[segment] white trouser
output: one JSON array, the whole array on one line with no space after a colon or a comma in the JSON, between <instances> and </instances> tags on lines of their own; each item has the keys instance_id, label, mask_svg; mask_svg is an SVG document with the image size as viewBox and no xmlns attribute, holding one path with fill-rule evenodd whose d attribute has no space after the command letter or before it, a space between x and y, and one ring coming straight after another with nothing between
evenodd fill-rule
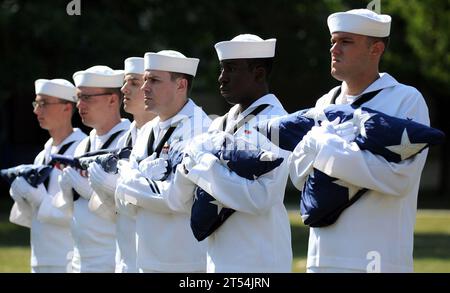
<instances>
[{"instance_id":1,"label":"white trouser","mask_svg":"<svg viewBox=\"0 0 450 293\"><path fill-rule=\"evenodd\" d=\"M309 267L311 268L307 268L307 273L365 273L367 272L363 270L353 269L344 268L328 267Z\"/></svg>"},{"instance_id":2,"label":"white trouser","mask_svg":"<svg viewBox=\"0 0 450 293\"><path fill-rule=\"evenodd\" d=\"M32 267L31 268L31 273L66 273L67 271L67 267L65 266L34 266Z\"/></svg>"},{"instance_id":3,"label":"white trouser","mask_svg":"<svg viewBox=\"0 0 450 293\"><path fill-rule=\"evenodd\" d=\"M74 256L72 260L72 273L115 273L115 260L114 256L108 255L104 255L102 256L96 256L88 258L84 257L81 261L79 257Z\"/></svg>"},{"instance_id":4,"label":"white trouser","mask_svg":"<svg viewBox=\"0 0 450 293\"><path fill-rule=\"evenodd\" d=\"M140 273L171 273L169 272L159 271L153 270L141 269L140 267L139 272ZM195 271L193 272L183 272L186 273L206 273L206 271Z\"/></svg>"}]
</instances>

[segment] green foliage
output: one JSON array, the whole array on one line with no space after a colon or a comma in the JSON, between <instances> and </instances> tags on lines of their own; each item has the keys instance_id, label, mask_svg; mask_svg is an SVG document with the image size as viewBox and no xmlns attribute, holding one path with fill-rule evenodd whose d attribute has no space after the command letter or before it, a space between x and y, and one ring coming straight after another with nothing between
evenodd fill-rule
<instances>
[{"instance_id":1,"label":"green foliage","mask_svg":"<svg viewBox=\"0 0 450 293\"><path fill-rule=\"evenodd\" d=\"M32 84L35 79L43 77L63 77L70 80L74 72L96 64L104 64L116 68L122 68L124 59L130 56L142 56L145 52L171 48L201 59L198 75L195 81L194 93L210 94L220 99L217 88L218 62L213 45L219 41L229 39L240 33L254 33L266 38L277 37L277 54L272 80L272 87L291 111L312 105L314 101L336 83L329 75L329 34L325 19L330 13L341 10L364 7L360 1L329 0L325 1L298 1L290 0L266 1L250 0L243 2L235 0L226 1L196 0L174 1L154 0L138 1L81 1L81 16L68 16L65 9L68 1L43 0L39 1L0 0L0 22L2 34L2 58L5 68L12 68L12 72L2 71L0 81L1 99L30 95L33 89ZM387 68L408 78L411 84L423 77L443 85L450 84L448 39L449 1L416 1L403 1L382 1L383 12L392 13L394 19L392 49L384 62ZM420 67L420 73L410 69Z\"/></svg>"},{"instance_id":2,"label":"green foliage","mask_svg":"<svg viewBox=\"0 0 450 293\"><path fill-rule=\"evenodd\" d=\"M5 68L13 68L13 72L2 71L0 83L3 98L32 95L33 81L38 78L62 77L70 80L75 71L97 64L103 64L118 68L123 67L123 60L130 56L142 56L145 52L171 48L201 59L198 75L195 82L194 93L212 93L219 99L217 85L219 63L213 45L219 41L229 39L240 33L254 33L266 38L274 37L278 39L277 57L273 77L273 90L286 100L288 106L311 105L314 100L330 86L328 49L329 39L325 20L330 11L340 1L266 1L262 6L260 1L250 0L243 3L239 1L169 1L157 0L116 2L106 1L81 1L81 16L68 16L65 11L65 1L42 0L38 2L13 0L2 0L0 22L2 27ZM298 91L298 84L302 85L302 92Z\"/></svg>"},{"instance_id":3,"label":"green foliage","mask_svg":"<svg viewBox=\"0 0 450 293\"><path fill-rule=\"evenodd\" d=\"M412 59L405 58L400 54L406 52L398 52L398 57L404 62L411 63L415 68L420 70L420 74L433 86L433 91L438 91L447 96L450 89L450 36L449 32L450 22L450 1L430 0L424 1L412 0L410 1L388 1L385 7L387 12L399 17L403 23L402 31L403 35L397 37L402 37L412 50Z\"/></svg>"},{"instance_id":4,"label":"green foliage","mask_svg":"<svg viewBox=\"0 0 450 293\"><path fill-rule=\"evenodd\" d=\"M364 7L371 1L351 0L298 1L294 0L248 0L244 1L192 0L169 1L165 0L93 1L81 0L81 16L68 16L65 9L70 0L43 0L37 1L15 0L0 0L1 65L0 82L0 163L10 160L15 162L19 159L5 151L9 146L16 149L17 145L35 146L43 144L47 132L39 128L31 111L30 102L34 97L34 81L39 78L63 78L71 80L74 72L96 65L107 65L115 69L122 68L124 59L131 56L142 56L145 52L166 49L179 50L188 56L201 58L191 97L210 114L223 114L229 107L218 92L218 81L219 63L213 46L217 42L230 39L240 33L253 33L265 38L277 38L277 51L270 85L271 91L277 95L288 112L313 106L317 99L339 83L330 76L329 32L326 23L328 15L337 11ZM381 0L382 11L393 15L391 44L382 62L381 71L389 72L399 81L416 87L423 93L429 107L433 126L448 130L445 110L449 107L450 78L449 21L449 0L407 1ZM440 182L447 182L448 159L444 156L450 152L447 145L441 153L443 164ZM76 114L74 126L83 127ZM16 130L24 126L28 129L27 134ZM445 186L441 183L441 189L445 191ZM27 158L21 154L21 159Z\"/></svg>"}]
</instances>

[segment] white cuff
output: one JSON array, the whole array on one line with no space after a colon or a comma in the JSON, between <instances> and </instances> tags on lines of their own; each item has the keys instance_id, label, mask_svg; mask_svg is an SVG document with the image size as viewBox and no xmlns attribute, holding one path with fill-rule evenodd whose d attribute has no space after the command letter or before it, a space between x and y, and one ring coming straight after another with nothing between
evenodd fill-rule
<instances>
[{"instance_id":1,"label":"white cuff","mask_svg":"<svg viewBox=\"0 0 450 293\"><path fill-rule=\"evenodd\" d=\"M199 176L196 174L196 170L207 170L211 169L212 165L220 160L214 155L210 153L203 153L198 163L190 170L188 174L186 174L186 177L193 182L198 185Z\"/></svg>"}]
</instances>

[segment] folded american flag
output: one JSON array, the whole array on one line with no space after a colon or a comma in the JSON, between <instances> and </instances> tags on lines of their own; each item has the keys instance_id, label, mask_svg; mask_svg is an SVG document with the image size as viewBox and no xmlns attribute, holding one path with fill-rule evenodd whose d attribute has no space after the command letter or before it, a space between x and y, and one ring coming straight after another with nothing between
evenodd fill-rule
<instances>
[{"instance_id":1,"label":"folded american flag","mask_svg":"<svg viewBox=\"0 0 450 293\"><path fill-rule=\"evenodd\" d=\"M51 166L42 165L38 165L24 164L26 165L21 165L14 167L0 170L0 176L11 185L16 177L22 177L32 186L36 188L39 184L43 183L50 175L52 170Z\"/></svg>"},{"instance_id":2,"label":"folded american flag","mask_svg":"<svg viewBox=\"0 0 450 293\"><path fill-rule=\"evenodd\" d=\"M429 146L443 143L445 136L443 132L437 129L415 122L410 119L400 119L366 107L358 108L348 105L331 105L323 110L313 108L301 111L281 117L259 123L257 129L271 140L271 142L283 149L293 151L306 133L314 126L325 120L332 121L337 117L341 117L341 123L351 120L357 128L357 135L354 141L361 150L365 150L381 156L390 162L397 163L413 156ZM300 209L304 223L312 227L320 227L329 225L335 222L343 210L349 206L364 193L365 189L350 185L336 178L332 178L318 170L314 169L306 181L301 198Z\"/></svg>"},{"instance_id":3,"label":"folded american flag","mask_svg":"<svg viewBox=\"0 0 450 293\"><path fill-rule=\"evenodd\" d=\"M281 165L283 158L278 158L271 152L259 150L238 149L235 145L233 148L227 147L214 154L217 157L232 171L238 175L247 179L253 180L266 173L267 173ZM191 228L196 239L200 241L206 238L225 222L236 210L225 207L212 196L199 187L196 187L194 200L191 212Z\"/></svg>"}]
</instances>

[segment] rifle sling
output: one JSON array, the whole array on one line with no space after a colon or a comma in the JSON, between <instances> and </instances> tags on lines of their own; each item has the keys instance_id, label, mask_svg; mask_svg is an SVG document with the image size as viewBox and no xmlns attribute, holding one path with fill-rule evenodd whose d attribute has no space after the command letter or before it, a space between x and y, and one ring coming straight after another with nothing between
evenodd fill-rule
<instances>
[{"instance_id":1,"label":"rifle sling","mask_svg":"<svg viewBox=\"0 0 450 293\"><path fill-rule=\"evenodd\" d=\"M131 130L127 137L126 142L126 144L124 144L128 147L132 147L133 146L132 135Z\"/></svg>"},{"instance_id":2,"label":"rifle sling","mask_svg":"<svg viewBox=\"0 0 450 293\"><path fill-rule=\"evenodd\" d=\"M251 112L234 125L229 132L231 134L235 134L244 124L249 122L250 121L270 105L268 104L262 104L257 107ZM222 130L225 131L226 130L228 113L223 116L222 126Z\"/></svg>"}]
</instances>

